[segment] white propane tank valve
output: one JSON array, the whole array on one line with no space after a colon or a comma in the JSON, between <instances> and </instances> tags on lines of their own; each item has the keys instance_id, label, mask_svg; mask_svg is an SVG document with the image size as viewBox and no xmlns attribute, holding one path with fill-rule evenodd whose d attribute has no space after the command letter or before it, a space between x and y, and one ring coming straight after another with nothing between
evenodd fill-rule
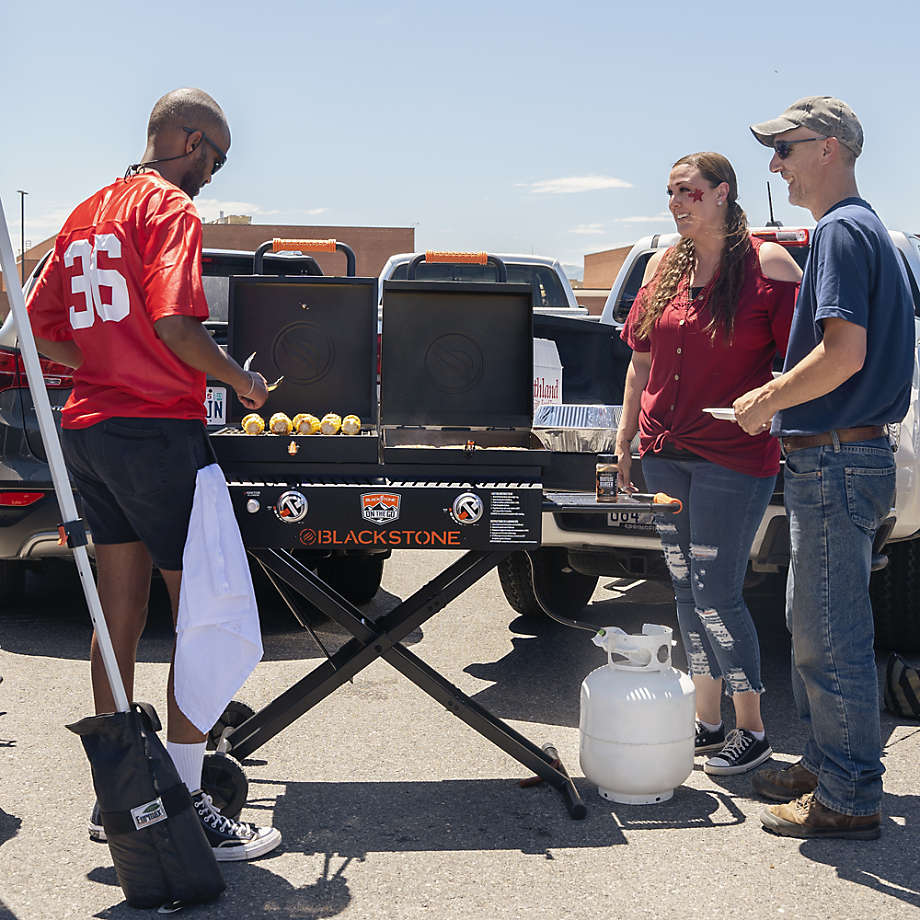
<instances>
[{"instance_id":1,"label":"white propane tank valve","mask_svg":"<svg viewBox=\"0 0 920 920\"><path fill-rule=\"evenodd\" d=\"M580 721L580 763L586 778L597 785L602 797L624 804L650 804L671 799L674 789L692 773L695 741L695 692L691 677L671 666L672 630L668 627L645 623L641 635L629 635L616 626L600 629L592 641L607 651L608 663L590 673L582 683Z\"/></svg>"}]
</instances>

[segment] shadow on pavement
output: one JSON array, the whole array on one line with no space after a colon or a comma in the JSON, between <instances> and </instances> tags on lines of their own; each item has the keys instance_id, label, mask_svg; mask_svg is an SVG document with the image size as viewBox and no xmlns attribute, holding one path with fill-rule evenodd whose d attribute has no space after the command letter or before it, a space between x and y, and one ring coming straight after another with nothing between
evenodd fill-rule
<instances>
[{"instance_id":1,"label":"shadow on pavement","mask_svg":"<svg viewBox=\"0 0 920 920\"><path fill-rule=\"evenodd\" d=\"M646 830L697 829L726 827L744 824L747 816L735 805L734 797L721 792L696 790L686 786L680 786L675 791L672 799L658 804L652 809L647 806L631 806L609 803L613 813L623 831Z\"/></svg>"},{"instance_id":2,"label":"shadow on pavement","mask_svg":"<svg viewBox=\"0 0 920 920\"><path fill-rule=\"evenodd\" d=\"M9 814L0 807L0 845L16 836L22 823L20 818L14 815Z\"/></svg>"},{"instance_id":3,"label":"shadow on pavement","mask_svg":"<svg viewBox=\"0 0 920 920\"><path fill-rule=\"evenodd\" d=\"M345 872L353 857L339 857L332 851L324 854L323 869L315 882L298 887L270 870L271 860L224 864L221 871L228 886L222 896L212 903L188 908L183 913L197 918L256 917L267 915L280 920L319 920L336 916L351 904L352 898ZM122 902L93 915L108 920L139 917L139 911ZM100 866L88 873L86 878L97 883L118 887L117 877L112 866ZM0 920L6 920L1 912Z\"/></svg>"},{"instance_id":4,"label":"shadow on pavement","mask_svg":"<svg viewBox=\"0 0 920 920\"><path fill-rule=\"evenodd\" d=\"M88 661L92 626L80 585L76 576L66 572L45 584L32 585L27 601L0 614L3 629L3 650L10 654ZM325 656L310 634L302 628L279 598L258 591L265 661L321 659ZM168 663L171 653L173 632L168 600L163 584L156 578L152 586L148 620L138 652L138 662ZM352 636L333 622L315 612L309 621L331 654ZM376 619L397 605L402 599L382 588L372 601L359 609L366 618ZM402 642L411 646L422 638L422 630L417 630Z\"/></svg>"},{"instance_id":5,"label":"shadow on pavement","mask_svg":"<svg viewBox=\"0 0 920 920\"><path fill-rule=\"evenodd\" d=\"M817 862L837 868L837 878L864 886L913 906L920 907L920 873L918 869L918 854L920 850L920 796L884 794L882 804L882 836L880 840L868 843L855 843L844 840L805 840L799 845L802 855ZM853 846L860 848L858 862L852 858Z\"/></svg>"},{"instance_id":6,"label":"shadow on pavement","mask_svg":"<svg viewBox=\"0 0 920 920\"><path fill-rule=\"evenodd\" d=\"M551 859L551 849L604 847L629 843L623 831L648 826L649 812L641 807L620 806L600 798L595 788L583 778L574 780L588 807L587 819L577 821L570 818L559 793L545 784L524 789L513 779L466 779L456 780L401 782L370 782L264 783L282 787L274 806L274 823L284 836L286 850L311 854L332 852L361 859L373 852L491 851L511 850ZM660 806L652 819L658 826L703 828L742 823L745 818L726 795L679 787L670 803Z\"/></svg>"},{"instance_id":7,"label":"shadow on pavement","mask_svg":"<svg viewBox=\"0 0 920 920\"><path fill-rule=\"evenodd\" d=\"M591 642L591 633L565 626L545 617L522 617L513 620L510 627L514 635L510 652L498 661L469 664L463 671L479 679L492 681L493 685L476 693L473 698L500 718L572 727L578 726L581 683L589 672L606 663L606 654ZM599 626L618 626L629 632L640 632L644 623L667 625L678 631L671 592L662 586L646 583L627 593L609 600L595 600L578 617L579 621ZM675 666L684 668L683 655L679 645L675 649Z\"/></svg>"},{"instance_id":8,"label":"shadow on pavement","mask_svg":"<svg viewBox=\"0 0 920 920\"><path fill-rule=\"evenodd\" d=\"M280 855L295 853L323 858L322 869L315 882L297 887L271 870L272 858L221 866L228 889L216 903L194 907L194 917L261 916L307 920L334 917L353 904L345 870L353 860L363 861L368 854L384 852L478 851L513 850L551 861L553 848L592 847L628 844L624 831L658 828L721 828L745 820L728 796L681 787L672 801L657 807L654 816L642 807L612 806L579 780L580 791L588 798L588 817L581 822L570 819L557 793L545 786L521 790L513 778L430 782L350 783L257 783L282 790L275 803L273 823L285 836ZM115 871L108 863L88 872L88 880L117 888ZM122 902L94 915L111 920L137 917L137 912Z\"/></svg>"},{"instance_id":9,"label":"shadow on pavement","mask_svg":"<svg viewBox=\"0 0 920 920\"><path fill-rule=\"evenodd\" d=\"M373 852L512 850L545 857L549 848L610 846L627 842L610 815L610 809L581 781L578 790L595 798L584 821L571 820L560 795L545 784L527 789L519 788L516 779L499 779L390 782L268 782L263 785L279 787L272 823L283 833L285 850L309 854L331 852L360 859Z\"/></svg>"}]
</instances>

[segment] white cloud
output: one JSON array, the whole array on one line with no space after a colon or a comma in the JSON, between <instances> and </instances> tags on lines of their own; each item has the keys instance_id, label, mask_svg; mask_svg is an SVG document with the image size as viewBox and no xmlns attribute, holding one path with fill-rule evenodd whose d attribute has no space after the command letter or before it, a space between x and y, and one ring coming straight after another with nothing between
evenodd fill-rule
<instances>
[{"instance_id":1,"label":"white cloud","mask_svg":"<svg viewBox=\"0 0 920 920\"><path fill-rule=\"evenodd\" d=\"M605 232L603 224L597 223L593 223L591 224L582 224L572 229L570 232L581 235L601 235Z\"/></svg>"},{"instance_id":2,"label":"white cloud","mask_svg":"<svg viewBox=\"0 0 920 920\"><path fill-rule=\"evenodd\" d=\"M72 209L61 208L50 210L34 217L26 213L25 229L26 235L26 250L50 237L57 234L70 214ZM18 256L21 235L20 230L20 222L16 220L9 223L9 228L15 250Z\"/></svg>"},{"instance_id":3,"label":"white cloud","mask_svg":"<svg viewBox=\"0 0 920 920\"><path fill-rule=\"evenodd\" d=\"M243 201L222 200L202 198L195 200L195 205L203 221L211 221L220 217L221 211L226 215L247 215L255 218L276 217L283 214L285 219L299 219L306 216L315 217L329 210L325 207L285 210L265 208L256 203Z\"/></svg>"},{"instance_id":4,"label":"white cloud","mask_svg":"<svg viewBox=\"0 0 920 920\"><path fill-rule=\"evenodd\" d=\"M614 222L621 223L658 223L672 219L672 215L668 211L663 211L656 215L652 216L632 216L620 218L613 218Z\"/></svg>"},{"instance_id":5,"label":"white cloud","mask_svg":"<svg viewBox=\"0 0 920 920\"><path fill-rule=\"evenodd\" d=\"M545 194L569 194L615 188L632 188L632 184L624 180L610 176L595 175L591 176L578 176L544 180L524 184L532 193Z\"/></svg>"},{"instance_id":6,"label":"white cloud","mask_svg":"<svg viewBox=\"0 0 920 920\"><path fill-rule=\"evenodd\" d=\"M221 216L221 211L225 215L233 214L238 215L261 216L269 216L281 213L277 210L268 210L255 203L239 201L200 198L195 200L195 206L202 220L207 221L215 220Z\"/></svg>"}]
</instances>

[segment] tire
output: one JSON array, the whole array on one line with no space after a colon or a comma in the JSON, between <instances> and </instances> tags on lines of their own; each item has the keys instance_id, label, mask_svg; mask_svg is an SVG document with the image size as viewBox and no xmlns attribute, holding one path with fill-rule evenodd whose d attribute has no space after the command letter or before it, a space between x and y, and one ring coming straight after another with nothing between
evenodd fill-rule
<instances>
[{"instance_id":1,"label":"tire","mask_svg":"<svg viewBox=\"0 0 920 920\"><path fill-rule=\"evenodd\" d=\"M580 574L569 567L567 552L560 548L545 548L530 552L513 552L499 563L498 572L502 590L510 606L518 613L525 616L545 616L541 603L552 613L567 617L578 614L585 608L596 588L598 577Z\"/></svg>"},{"instance_id":2,"label":"tire","mask_svg":"<svg viewBox=\"0 0 920 920\"><path fill-rule=\"evenodd\" d=\"M202 772L202 790L212 797L213 804L226 818L237 819L248 798L248 779L242 765L232 755L212 752L205 755Z\"/></svg>"},{"instance_id":3,"label":"tire","mask_svg":"<svg viewBox=\"0 0 920 920\"><path fill-rule=\"evenodd\" d=\"M208 734L207 740L207 750L211 751L216 750L221 739L223 732L226 728L236 728L255 714L253 709L247 704L237 700L231 700L217 721Z\"/></svg>"},{"instance_id":4,"label":"tire","mask_svg":"<svg viewBox=\"0 0 920 920\"><path fill-rule=\"evenodd\" d=\"M316 566L317 573L322 580L353 604L365 604L372 600L380 588L385 558L383 554L332 557L319 562Z\"/></svg>"},{"instance_id":5,"label":"tire","mask_svg":"<svg viewBox=\"0 0 920 920\"><path fill-rule=\"evenodd\" d=\"M920 652L920 559L920 540L905 541L887 544L882 552L887 554L889 561L886 567L872 576L870 583L870 594L875 622L875 643L877 648L910 654Z\"/></svg>"},{"instance_id":6,"label":"tire","mask_svg":"<svg viewBox=\"0 0 920 920\"><path fill-rule=\"evenodd\" d=\"M20 599L24 593L26 565L16 560L0 560L0 603L6 604Z\"/></svg>"}]
</instances>

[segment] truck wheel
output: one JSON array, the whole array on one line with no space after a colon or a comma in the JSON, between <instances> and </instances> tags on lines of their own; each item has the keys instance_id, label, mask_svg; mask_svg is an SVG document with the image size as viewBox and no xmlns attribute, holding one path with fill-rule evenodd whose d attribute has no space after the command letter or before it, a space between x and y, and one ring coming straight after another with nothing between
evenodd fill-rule
<instances>
[{"instance_id":1,"label":"truck wheel","mask_svg":"<svg viewBox=\"0 0 920 920\"><path fill-rule=\"evenodd\" d=\"M316 567L317 574L332 588L354 604L362 604L370 602L380 588L385 558L382 553L372 555L355 555L334 557L320 561Z\"/></svg>"},{"instance_id":2,"label":"truck wheel","mask_svg":"<svg viewBox=\"0 0 920 920\"><path fill-rule=\"evenodd\" d=\"M0 602L6 603L20 599L25 587L25 564L16 560L0 560Z\"/></svg>"},{"instance_id":3,"label":"truck wheel","mask_svg":"<svg viewBox=\"0 0 920 920\"><path fill-rule=\"evenodd\" d=\"M569 567L566 550L558 548L543 548L529 553L530 561L526 552L515 552L506 557L498 565L499 577L503 592L510 606L518 613L525 616L544 616L540 603L552 613L570 617L582 611L589 601L596 587L599 578L578 573Z\"/></svg>"},{"instance_id":4,"label":"truck wheel","mask_svg":"<svg viewBox=\"0 0 920 920\"><path fill-rule=\"evenodd\" d=\"M920 539L887 544L883 551L889 557L888 566L871 576L870 593L875 622L875 643L877 648L908 653L920 653L920 605L916 602L920 592Z\"/></svg>"}]
</instances>

